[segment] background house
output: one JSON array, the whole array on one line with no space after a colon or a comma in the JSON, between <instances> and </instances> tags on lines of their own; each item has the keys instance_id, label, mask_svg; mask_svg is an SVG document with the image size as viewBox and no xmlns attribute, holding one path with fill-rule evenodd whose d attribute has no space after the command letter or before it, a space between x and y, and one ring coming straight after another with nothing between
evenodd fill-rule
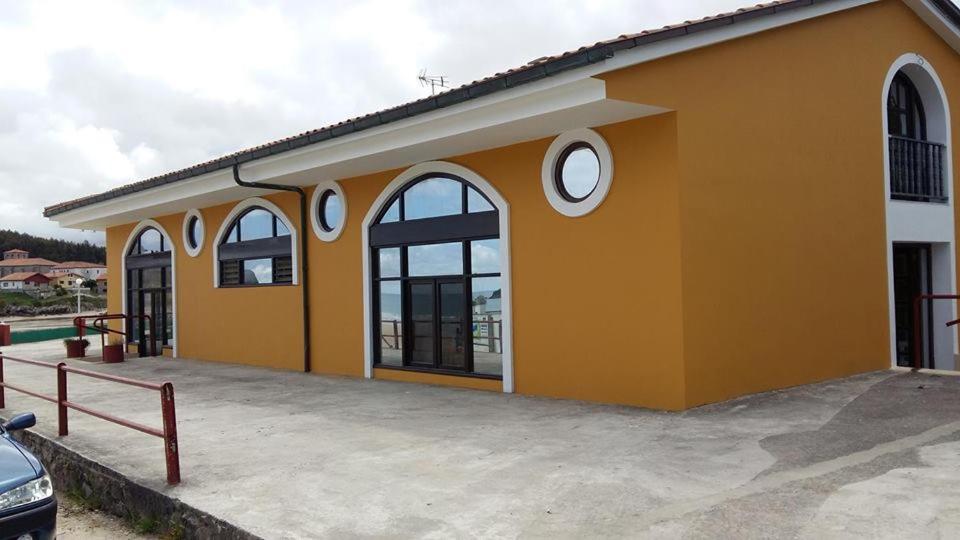
<instances>
[{"instance_id":1,"label":"background house","mask_svg":"<svg viewBox=\"0 0 960 540\"><path fill-rule=\"evenodd\" d=\"M50 279L46 276L42 274L34 272L17 272L0 278L0 290L17 291L45 288L49 286Z\"/></svg>"},{"instance_id":2,"label":"background house","mask_svg":"<svg viewBox=\"0 0 960 540\"><path fill-rule=\"evenodd\" d=\"M66 261L53 266L52 273L57 274L73 274L78 275L85 280L95 280L101 275L106 273L107 269L105 265L80 261Z\"/></svg>"},{"instance_id":3,"label":"background house","mask_svg":"<svg viewBox=\"0 0 960 540\"><path fill-rule=\"evenodd\" d=\"M8 250L3 253L3 259L0 263L0 278L11 274L28 272L31 273L46 273L51 271L58 263L50 260L39 258L32 258L28 252L17 249Z\"/></svg>"}]
</instances>

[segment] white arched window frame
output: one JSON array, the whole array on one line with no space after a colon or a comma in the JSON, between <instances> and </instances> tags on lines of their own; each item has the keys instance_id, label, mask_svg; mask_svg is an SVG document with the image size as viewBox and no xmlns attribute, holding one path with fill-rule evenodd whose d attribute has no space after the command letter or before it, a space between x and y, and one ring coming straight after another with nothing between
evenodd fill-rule
<instances>
[{"instance_id":1,"label":"white arched window frame","mask_svg":"<svg viewBox=\"0 0 960 540\"><path fill-rule=\"evenodd\" d=\"M128 313L127 282L127 264L126 257L133 243L144 229L153 228L157 230L171 247L171 278L173 321L173 356L178 357L178 331L179 317L177 312L178 296L176 261L177 250L171 236L161 224L151 219L139 221L128 236L121 253L121 279L122 313ZM123 323L124 332L128 331L126 319Z\"/></svg>"},{"instance_id":2,"label":"white arched window frame","mask_svg":"<svg viewBox=\"0 0 960 540\"><path fill-rule=\"evenodd\" d=\"M467 181L490 201L498 211L501 272L501 305L503 313L502 348L502 391L511 394L514 390L514 363L512 341L512 289L510 248L509 205L504 197L486 180L475 172L465 167L447 162L436 161L417 164L404 171L391 181L372 204L362 222L363 284L364 319L364 376L371 379L373 371L373 328L370 314L372 310L370 243L369 233L371 225L385 205L393 196L410 182L425 175L433 173L449 174Z\"/></svg>"},{"instance_id":3,"label":"white arched window frame","mask_svg":"<svg viewBox=\"0 0 960 540\"><path fill-rule=\"evenodd\" d=\"M243 200L233 207L221 224L214 238L212 251L213 283L215 288L221 288L220 281L220 271L219 256L221 244L224 237L237 217L247 210L254 207L260 207L274 214L286 227L290 231L292 276L291 285L299 285L299 269L298 232L289 218L277 205L265 199L258 197L254 197Z\"/></svg>"}]
</instances>

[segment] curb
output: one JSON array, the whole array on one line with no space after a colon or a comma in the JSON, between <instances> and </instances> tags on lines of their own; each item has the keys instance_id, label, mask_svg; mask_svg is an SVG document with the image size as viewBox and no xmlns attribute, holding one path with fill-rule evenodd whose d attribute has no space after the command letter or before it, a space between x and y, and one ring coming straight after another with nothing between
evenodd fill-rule
<instances>
[{"instance_id":1,"label":"curb","mask_svg":"<svg viewBox=\"0 0 960 540\"><path fill-rule=\"evenodd\" d=\"M188 539L262 540L262 538L154 489L142 485L114 470L81 455L57 442L30 430L15 432L14 437L28 448L43 462L59 491L81 493L87 497L96 498L102 511L126 519L143 516L156 520L162 530L177 530L177 537Z\"/></svg>"}]
</instances>

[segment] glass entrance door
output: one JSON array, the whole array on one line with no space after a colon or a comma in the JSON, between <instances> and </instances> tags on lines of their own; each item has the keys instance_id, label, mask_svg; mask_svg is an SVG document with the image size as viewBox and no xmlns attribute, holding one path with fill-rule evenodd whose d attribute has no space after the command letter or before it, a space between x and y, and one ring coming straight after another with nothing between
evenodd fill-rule
<instances>
[{"instance_id":1,"label":"glass entrance door","mask_svg":"<svg viewBox=\"0 0 960 540\"><path fill-rule=\"evenodd\" d=\"M142 301L140 315L150 316L150 320L143 320L139 342L142 346L141 353L148 354L154 351L159 355L162 351L166 326L166 303L164 290L142 290Z\"/></svg>"},{"instance_id":2,"label":"glass entrance door","mask_svg":"<svg viewBox=\"0 0 960 540\"><path fill-rule=\"evenodd\" d=\"M408 338L408 365L419 367L427 367L463 371L468 368L466 349L466 329L465 324L467 309L464 283L462 279L425 279L407 281L407 289L408 307L407 318L412 324L412 331Z\"/></svg>"}]
</instances>

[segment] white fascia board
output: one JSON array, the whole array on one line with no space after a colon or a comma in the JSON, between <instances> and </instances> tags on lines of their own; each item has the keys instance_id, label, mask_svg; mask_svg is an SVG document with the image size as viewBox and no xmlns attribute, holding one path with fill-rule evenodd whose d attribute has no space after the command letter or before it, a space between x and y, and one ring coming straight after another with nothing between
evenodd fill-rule
<instances>
[{"instance_id":1,"label":"white fascia board","mask_svg":"<svg viewBox=\"0 0 960 540\"><path fill-rule=\"evenodd\" d=\"M927 0L904 0L904 3L908 6L929 26L952 48L956 51L960 53L960 31L955 24L944 16L939 9Z\"/></svg>"},{"instance_id":2,"label":"white fascia board","mask_svg":"<svg viewBox=\"0 0 960 540\"><path fill-rule=\"evenodd\" d=\"M505 139L492 146L485 140L479 145L463 135L522 120L535 121L552 112L614 101L607 99L603 81L591 78L612 71L872 3L879 0L836 0L792 9L779 13L652 43L618 53L610 59L452 106L244 164L244 179L303 185L333 178L323 172L330 165L330 173L357 175L483 149L514 144L517 140ZM234 185L231 170L222 170L68 211L50 218L65 227L95 229L144 218L144 212L154 216L240 199L263 191L241 189ZM400 150L451 139L461 137L460 144L443 146L451 153L442 155L405 154ZM625 109L622 118L603 117L607 123L667 111L654 105L630 104L640 108L632 110L621 101L619 106ZM331 166L364 159L380 168L373 170ZM922 3L928 15L938 16L939 12L922 0L903 0L908 3ZM554 134L573 127L595 127L603 123L591 123L554 130ZM391 159L375 159L386 153L394 153Z\"/></svg>"}]
</instances>

